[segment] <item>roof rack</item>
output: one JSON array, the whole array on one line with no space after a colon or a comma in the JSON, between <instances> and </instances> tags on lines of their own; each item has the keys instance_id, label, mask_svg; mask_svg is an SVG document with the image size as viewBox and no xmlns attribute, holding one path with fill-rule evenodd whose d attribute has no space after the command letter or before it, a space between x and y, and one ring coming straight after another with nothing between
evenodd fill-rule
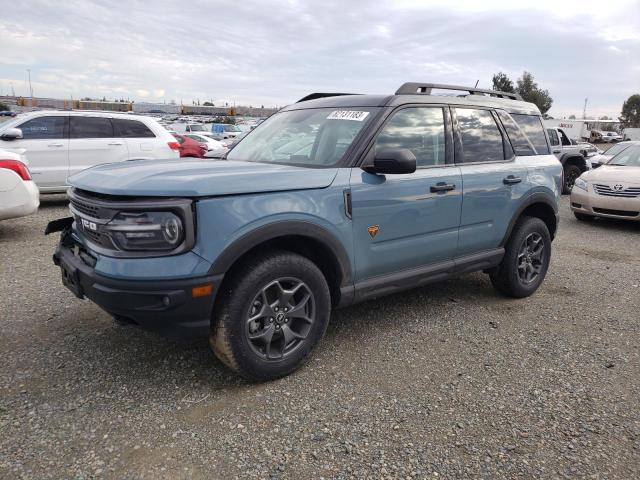
<instances>
[{"instance_id":1,"label":"roof rack","mask_svg":"<svg viewBox=\"0 0 640 480\"><path fill-rule=\"evenodd\" d=\"M312 93L295 102L297 103L322 98L324 98L338 96L352 95L356 95L358 94L346 93Z\"/></svg>"},{"instance_id":2,"label":"roof rack","mask_svg":"<svg viewBox=\"0 0 640 480\"><path fill-rule=\"evenodd\" d=\"M408 82L402 85L395 93L397 95L405 95L409 94L413 95L418 94L431 95L432 89L457 90L467 92L471 95L487 95L495 97L522 101L522 97L518 94L485 89L481 89L470 87L443 84Z\"/></svg>"}]
</instances>

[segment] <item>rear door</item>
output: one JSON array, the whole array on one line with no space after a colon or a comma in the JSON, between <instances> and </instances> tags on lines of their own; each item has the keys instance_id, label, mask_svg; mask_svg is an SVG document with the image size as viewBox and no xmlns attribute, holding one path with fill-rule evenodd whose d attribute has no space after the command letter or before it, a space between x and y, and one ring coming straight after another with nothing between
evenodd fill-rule
<instances>
[{"instance_id":1,"label":"rear door","mask_svg":"<svg viewBox=\"0 0 640 480\"><path fill-rule=\"evenodd\" d=\"M26 149L25 153L33 179L39 188L43 191L64 189L69 170L69 162L68 115L52 115L33 118L15 126L22 130L23 138L11 141L0 141L0 148L6 148L11 150L20 149Z\"/></svg>"},{"instance_id":2,"label":"rear door","mask_svg":"<svg viewBox=\"0 0 640 480\"><path fill-rule=\"evenodd\" d=\"M393 148L406 148L411 150L417 158L417 170L412 174L382 175L368 173L359 168L353 168L351 176L352 216L354 235L356 274L357 281L453 259L456 249L462 197L460 168L452 164L452 140L448 111L442 107L409 106L398 110L391 115L382 128L367 156L365 163L372 162L376 149Z\"/></svg>"},{"instance_id":3,"label":"rear door","mask_svg":"<svg viewBox=\"0 0 640 480\"><path fill-rule=\"evenodd\" d=\"M107 163L124 161L128 159L128 150L124 140L116 134L111 118L99 116L83 116L70 115L69 120L69 172L70 176L93 166Z\"/></svg>"},{"instance_id":4,"label":"rear door","mask_svg":"<svg viewBox=\"0 0 640 480\"><path fill-rule=\"evenodd\" d=\"M457 254L459 257L491 250L499 247L519 200L528 190L526 162L517 161L512 147L497 114L491 110L477 107L457 107L452 109L456 133L456 163L461 168L463 187L463 197Z\"/></svg>"},{"instance_id":5,"label":"rear door","mask_svg":"<svg viewBox=\"0 0 640 480\"><path fill-rule=\"evenodd\" d=\"M169 158L171 155L168 151L168 147L166 143L157 141L158 139L151 129L139 120L115 118L114 122L116 129L120 136L126 144L129 154L129 159Z\"/></svg>"}]
</instances>

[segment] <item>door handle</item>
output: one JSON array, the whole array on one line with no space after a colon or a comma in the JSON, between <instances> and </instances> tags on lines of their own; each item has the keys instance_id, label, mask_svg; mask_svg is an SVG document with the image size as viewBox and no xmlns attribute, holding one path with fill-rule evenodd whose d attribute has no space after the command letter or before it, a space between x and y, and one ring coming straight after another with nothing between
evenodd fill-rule
<instances>
[{"instance_id":1,"label":"door handle","mask_svg":"<svg viewBox=\"0 0 640 480\"><path fill-rule=\"evenodd\" d=\"M509 175L503 179L503 183L506 185L510 185L515 184L522 182L522 178L511 175Z\"/></svg>"},{"instance_id":2,"label":"door handle","mask_svg":"<svg viewBox=\"0 0 640 480\"><path fill-rule=\"evenodd\" d=\"M445 192L454 190L455 188L455 184L447 184L443 182L440 182L435 185L430 186L430 192L435 193Z\"/></svg>"},{"instance_id":3,"label":"door handle","mask_svg":"<svg viewBox=\"0 0 640 480\"><path fill-rule=\"evenodd\" d=\"M62 147L64 146L63 143L52 143L47 145L49 147Z\"/></svg>"},{"instance_id":4,"label":"door handle","mask_svg":"<svg viewBox=\"0 0 640 480\"><path fill-rule=\"evenodd\" d=\"M553 150L553 152L554 154L561 153L561 150Z\"/></svg>"},{"instance_id":5,"label":"door handle","mask_svg":"<svg viewBox=\"0 0 640 480\"><path fill-rule=\"evenodd\" d=\"M108 144L108 145L113 146L118 146L123 145L123 142L111 142L109 143Z\"/></svg>"}]
</instances>

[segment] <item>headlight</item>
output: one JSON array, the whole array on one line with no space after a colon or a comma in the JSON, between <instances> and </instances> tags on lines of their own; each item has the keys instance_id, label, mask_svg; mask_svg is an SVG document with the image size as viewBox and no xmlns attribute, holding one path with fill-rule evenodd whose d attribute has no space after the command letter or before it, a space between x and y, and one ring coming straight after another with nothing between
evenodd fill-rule
<instances>
[{"instance_id":1,"label":"headlight","mask_svg":"<svg viewBox=\"0 0 640 480\"><path fill-rule=\"evenodd\" d=\"M180 217L170 212L119 212L105 227L115 244L122 249L131 251L142 250L170 251L178 247L184 241L184 228Z\"/></svg>"},{"instance_id":2,"label":"headlight","mask_svg":"<svg viewBox=\"0 0 640 480\"><path fill-rule=\"evenodd\" d=\"M575 180L574 187L580 188L581 189L585 191L588 191L588 182L580 177Z\"/></svg>"}]
</instances>

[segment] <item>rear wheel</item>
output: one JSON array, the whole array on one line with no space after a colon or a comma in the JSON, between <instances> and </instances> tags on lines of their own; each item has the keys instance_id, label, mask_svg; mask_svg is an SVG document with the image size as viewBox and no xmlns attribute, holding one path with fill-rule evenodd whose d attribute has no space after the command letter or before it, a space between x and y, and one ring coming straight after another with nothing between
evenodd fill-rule
<instances>
[{"instance_id":1,"label":"rear wheel","mask_svg":"<svg viewBox=\"0 0 640 480\"><path fill-rule=\"evenodd\" d=\"M576 218L577 219L581 221L592 221L596 218L592 215L586 214L574 211L574 215Z\"/></svg>"},{"instance_id":2,"label":"rear wheel","mask_svg":"<svg viewBox=\"0 0 640 480\"><path fill-rule=\"evenodd\" d=\"M302 256L287 252L274 252L253 257L232 273L214 313L214 324L210 339L210 343L216 356L230 368L246 378L253 380L271 380L288 374L301 366L324 334L329 321L331 301L328 285L322 273L314 263Z\"/></svg>"},{"instance_id":3,"label":"rear wheel","mask_svg":"<svg viewBox=\"0 0 640 480\"><path fill-rule=\"evenodd\" d=\"M534 293L542 283L547 273L551 254L551 238L546 224L539 217L520 217L516 224L505 250L505 255L500 265L490 272L490 279L495 288L509 296L519 298L525 297Z\"/></svg>"},{"instance_id":4,"label":"rear wheel","mask_svg":"<svg viewBox=\"0 0 640 480\"><path fill-rule=\"evenodd\" d=\"M582 170L578 166L574 165L568 165L564 167L564 178L563 193L567 194L571 193L576 180L582 173Z\"/></svg>"}]
</instances>

